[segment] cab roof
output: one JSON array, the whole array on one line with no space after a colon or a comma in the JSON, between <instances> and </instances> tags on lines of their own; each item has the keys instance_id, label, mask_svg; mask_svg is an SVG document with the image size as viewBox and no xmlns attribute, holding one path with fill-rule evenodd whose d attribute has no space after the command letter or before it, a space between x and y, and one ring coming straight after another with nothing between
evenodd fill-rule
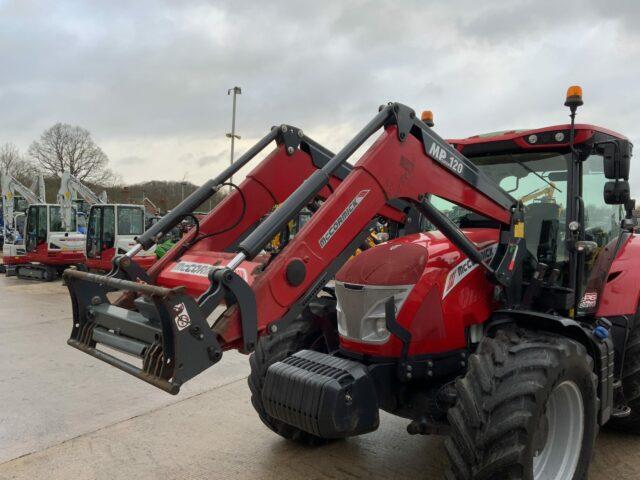
<instances>
[{"instance_id":1,"label":"cab roof","mask_svg":"<svg viewBox=\"0 0 640 480\"><path fill-rule=\"evenodd\" d=\"M512 140L516 138L523 137L533 134L540 134L545 132L568 131L570 128L570 124L562 124L547 127L532 129L514 129L480 134L460 139L455 139L447 140L451 143L467 145L468 144L482 143L491 141ZM580 132L588 133L589 137L596 133L600 133L622 139L628 139L624 136L614 131L599 126L588 124L575 124L576 134Z\"/></svg>"},{"instance_id":2,"label":"cab roof","mask_svg":"<svg viewBox=\"0 0 640 480\"><path fill-rule=\"evenodd\" d=\"M569 141L570 123L534 129L516 129L475 135L467 138L446 140L466 155L472 155L476 153L495 153L526 149L530 150L563 148L568 148ZM575 145L595 139L600 140L605 138L626 139L626 137L614 131L598 126L587 124L575 124Z\"/></svg>"}]
</instances>

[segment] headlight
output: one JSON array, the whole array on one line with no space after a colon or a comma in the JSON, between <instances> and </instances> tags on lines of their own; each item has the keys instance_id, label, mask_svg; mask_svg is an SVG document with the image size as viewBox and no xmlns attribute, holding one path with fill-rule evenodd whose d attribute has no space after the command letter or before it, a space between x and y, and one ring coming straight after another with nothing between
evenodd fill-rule
<instances>
[{"instance_id":1,"label":"headlight","mask_svg":"<svg viewBox=\"0 0 640 480\"><path fill-rule=\"evenodd\" d=\"M373 344L382 344L389 340L390 334L386 326L385 305L389 299L393 298L396 315L400 310L403 304L414 285L385 286L345 284L336 280L335 289L337 300L337 307L338 329L340 335L351 340Z\"/></svg>"}]
</instances>

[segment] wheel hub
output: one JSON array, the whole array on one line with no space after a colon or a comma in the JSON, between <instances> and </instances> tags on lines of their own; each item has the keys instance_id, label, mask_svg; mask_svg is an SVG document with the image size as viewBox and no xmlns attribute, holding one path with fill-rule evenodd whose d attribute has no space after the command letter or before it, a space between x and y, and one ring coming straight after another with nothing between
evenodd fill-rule
<instances>
[{"instance_id":1,"label":"wheel hub","mask_svg":"<svg viewBox=\"0 0 640 480\"><path fill-rule=\"evenodd\" d=\"M582 448L584 429L584 404L581 392L577 385L571 381L565 381L554 388L547 402L545 413L541 416L532 447L534 452L533 465L534 480L564 480L573 478L578 465Z\"/></svg>"}]
</instances>

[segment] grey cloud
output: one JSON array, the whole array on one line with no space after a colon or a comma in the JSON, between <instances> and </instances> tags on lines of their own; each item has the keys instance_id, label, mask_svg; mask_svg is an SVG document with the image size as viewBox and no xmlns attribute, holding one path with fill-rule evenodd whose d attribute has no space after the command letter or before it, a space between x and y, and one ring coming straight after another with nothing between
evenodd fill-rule
<instances>
[{"instance_id":1,"label":"grey cloud","mask_svg":"<svg viewBox=\"0 0 640 480\"><path fill-rule=\"evenodd\" d=\"M198 158L196 162L199 167L211 166L219 163L227 159L227 152L221 152L215 155L209 155Z\"/></svg>"},{"instance_id":2,"label":"grey cloud","mask_svg":"<svg viewBox=\"0 0 640 480\"><path fill-rule=\"evenodd\" d=\"M129 167L135 165L143 165L148 164L149 159L136 156L126 156L124 157L114 158L110 158L110 165L118 167Z\"/></svg>"},{"instance_id":3,"label":"grey cloud","mask_svg":"<svg viewBox=\"0 0 640 480\"><path fill-rule=\"evenodd\" d=\"M285 122L302 127L307 133L324 132L321 140L334 150L374 114L378 105L392 99L435 112L437 129L442 135L456 137L506 128L532 127L567 121L561 99L568 84L581 83L585 88L586 105L580 115L582 121L603 124L635 138L640 134L639 94L634 91L635 80L640 74L640 39L635 31L640 12L638 1L587 2L467 0L446 2L403 1L301 2L241 0L235 2L197 1L180 2L162 1L44 2L13 0L0 4L0 54L4 63L0 77L0 141L13 141L24 147L44 129L59 120L87 127L98 141L154 143L159 139L185 139L184 152L196 152L184 159L172 152L153 160L165 170L185 168L174 160L198 167L207 166L209 156L224 158L226 153L213 154L188 147L188 138L223 140L229 128L231 104L226 89L238 84L244 89L238 103L238 129L243 138L260 138L272 125Z\"/></svg>"}]
</instances>

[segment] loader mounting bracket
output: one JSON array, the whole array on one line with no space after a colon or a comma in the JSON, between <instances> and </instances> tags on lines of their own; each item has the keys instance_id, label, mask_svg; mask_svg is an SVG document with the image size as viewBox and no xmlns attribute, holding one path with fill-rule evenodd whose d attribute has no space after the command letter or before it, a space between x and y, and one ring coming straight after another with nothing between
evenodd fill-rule
<instances>
[{"instance_id":1,"label":"loader mounting bracket","mask_svg":"<svg viewBox=\"0 0 640 480\"><path fill-rule=\"evenodd\" d=\"M125 255L116 255L112 260L112 270L106 275L110 277L139 282L152 283L146 271L130 258Z\"/></svg>"},{"instance_id":2,"label":"loader mounting bracket","mask_svg":"<svg viewBox=\"0 0 640 480\"><path fill-rule=\"evenodd\" d=\"M389 125L396 125L398 138L402 143L407 139L413 128L415 123L415 114L414 110L405 105L398 103L389 103L388 106L391 107L391 113L385 125L385 127ZM381 111L384 107L382 105L380 109Z\"/></svg>"},{"instance_id":3,"label":"loader mounting bracket","mask_svg":"<svg viewBox=\"0 0 640 480\"><path fill-rule=\"evenodd\" d=\"M237 274L229 268L218 268L209 272L210 288L199 297L198 302L200 312L206 318L224 301L228 308L236 306L240 311L243 341L243 349L246 354L254 351L257 341L257 310L255 296L250 286Z\"/></svg>"},{"instance_id":4,"label":"loader mounting bracket","mask_svg":"<svg viewBox=\"0 0 640 480\"><path fill-rule=\"evenodd\" d=\"M303 133L301 129L289 125L283 124L277 127L275 125L272 129L278 129L278 135L276 138L276 142L278 145L283 144L288 155L293 155L295 151L299 148L303 135Z\"/></svg>"}]
</instances>

